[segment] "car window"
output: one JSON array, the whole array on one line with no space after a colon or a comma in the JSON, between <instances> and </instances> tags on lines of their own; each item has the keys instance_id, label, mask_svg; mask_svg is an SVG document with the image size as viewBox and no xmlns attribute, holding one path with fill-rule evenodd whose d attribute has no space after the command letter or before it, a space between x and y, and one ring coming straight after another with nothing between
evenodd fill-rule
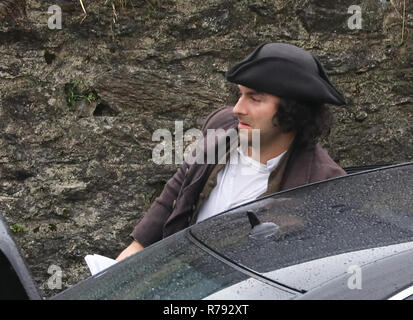
<instances>
[{"instance_id":1,"label":"car window","mask_svg":"<svg viewBox=\"0 0 413 320\"><path fill-rule=\"evenodd\" d=\"M341 260L337 263L352 264L348 255L340 255L343 253L371 248L382 247L413 240L413 165L409 164L340 178L281 193L231 210L217 217L206 220L192 227L191 232L199 241L220 254L237 263L269 277L276 281L280 281L279 273L273 271L331 256L336 256ZM274 222L278 228L274 234L268 237L254 238L250 236L251 228L247 212L252 212L263 222ZM318 281L311 281L311 288L301 280L301 289L308 290L316 285ZM308 271L314 274L323 270L313 267ZM295 284L282 282L286 285L293 286ZM304 272L301 277L309 276ZM363 256L358 263L363 263ZM372 259L365 259L366 264Z\"/></svg>"},{"instance_id":2,"label":"car window","mask_svg":"<svg viewBox=\"0 0 413 320\"><path fill-rule=\"evenodd\" d=\"M238 271L216 259L190 242L183 231L145 249L137 254L86 280L58 295L54 299L148 299L152 300L163 299L214 299L218 297L229 299L285 299L294 297L294 294L267 284Z\"/></svg>"}]
</instances>

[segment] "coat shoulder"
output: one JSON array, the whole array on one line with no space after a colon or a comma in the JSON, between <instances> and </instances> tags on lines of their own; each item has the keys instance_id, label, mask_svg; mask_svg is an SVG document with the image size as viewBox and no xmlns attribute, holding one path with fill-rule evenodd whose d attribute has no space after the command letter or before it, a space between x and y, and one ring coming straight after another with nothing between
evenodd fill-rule
<instances>
[{"instance_id":1,"label":"coat shoulder","mask_svg":"<svg viewBox=\"0 0 413 320\"><path fill-rule=\"evenodd\" d=\"M324 180L342 176L346 175L345 170L340 167L330 156L326 150L317 144L315 147L314 152L312 179L310 180Z\"/></svg>"}]
</instances>

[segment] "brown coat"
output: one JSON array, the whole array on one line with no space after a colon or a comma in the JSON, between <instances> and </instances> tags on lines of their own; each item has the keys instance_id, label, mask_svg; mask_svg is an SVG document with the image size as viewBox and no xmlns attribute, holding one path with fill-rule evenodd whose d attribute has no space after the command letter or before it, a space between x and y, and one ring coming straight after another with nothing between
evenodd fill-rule
<instances>
[{"instance_id":1,"label":"brown coat","mask_svg":"<svg viewBox=\"0 0 413 320\"><path fill-rule=\"evenodd\" d=\"M131 235L138 242L145 247L187 227L194 221L193 217L195 213L200 195L215 166L214 164L194 164L190 165L184 162L172 178L167 182L162 193L154 202L143 218L136 226ZM289 156L279 186L277 190L284 190L310 183L345 175L345 171L341 168L329 157L328 153L318 145L302 150L293 150ZM222 128L226 130L237 127L238 123L237 117L232 112L232 107L223 107L215 111L207 118L203 127L204 135L207 129L215 129Z\"/></svg>"}]
</instances>

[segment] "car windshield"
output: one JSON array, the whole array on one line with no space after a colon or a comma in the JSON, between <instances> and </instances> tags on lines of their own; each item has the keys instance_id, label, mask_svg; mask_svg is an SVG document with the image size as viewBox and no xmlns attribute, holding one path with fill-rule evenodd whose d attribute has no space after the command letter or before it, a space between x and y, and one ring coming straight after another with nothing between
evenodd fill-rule
<instances>
[{"instance_id":1,"label":"car windshield","mask_svg":"<svg viewBox=\"0 0 413 320\"><path fill-rule=\"evenodd\" d=\"M211 249L232 261L294 288L307 290L312 288L304 286L300 288L280 277L276 271L317 259L333 256L341 258L343 263L349 265L354 257L343 253L371 248L384 247L413 240L413 165L410 164L339 178L277 194L234 209L217 217L203 221L191 228L192 235ZM277 224L271 236L254 237L250 235L252 228L247 215L248 211L253 212L261 222L271 222ZM381 257L388 254L382 249ZM303 277L314 271L310 269ZM378 259L373 254L370 259ZM412 247L408 245L402 248L407 249ZM393 246L386 251L392 252ZM367 259L365 253L362 259Z\"/></svg>"},{"instance_id":2,"label":"car windshield","mask_svg":"<svg viewBox=\"0 0 413 320\"><path fill-rule=\"evenodd\" d=\"M188 240L185 230L149 247L137 254L88 279L54 297L54 299L117 299L121 300L128 299L146 299L150 300L165 299L206 299L215 297L237 299L285 299L293 297L296 292L290 292L253 278L236 270L205 252Z\"/></svg>"}]
</instances>

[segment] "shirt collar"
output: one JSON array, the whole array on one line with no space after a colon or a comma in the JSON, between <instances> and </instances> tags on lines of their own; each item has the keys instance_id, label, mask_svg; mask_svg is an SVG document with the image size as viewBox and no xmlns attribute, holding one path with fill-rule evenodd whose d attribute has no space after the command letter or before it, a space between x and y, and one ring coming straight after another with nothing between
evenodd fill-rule
<instances>
[{"instance_id":1,"label":"shirt collar","mask_svg":"<svg viewBox=\"0 0 413 320\"><path fill-rule=\"evenodd\" d=\"M244 154L241 148L239 147L238 146L237 150L239 154L241 163L242 163L249 166L254 168L258 171L263 172L270 172L276 168L282 157L287 151L285 151L276 157L270 159L264 164Z\"/></svg>"}]
</instances>

